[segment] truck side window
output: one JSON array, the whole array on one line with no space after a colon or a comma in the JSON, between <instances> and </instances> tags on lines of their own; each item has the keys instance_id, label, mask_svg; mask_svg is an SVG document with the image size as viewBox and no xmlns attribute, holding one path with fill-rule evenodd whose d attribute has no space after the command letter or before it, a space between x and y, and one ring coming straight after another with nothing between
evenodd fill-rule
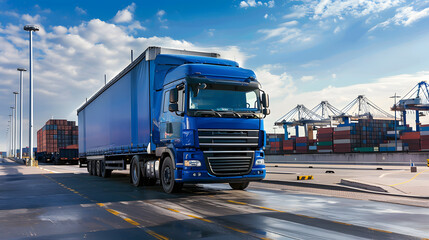
<instances>
[{"instance_id":1,"label":"truck side window","mask_svg":"<svg viewBox=\"0 0 429 240\"><path fill-rule=\"evenodd\" d=\"M184 110L184 104L185 96L185 92L184 88L178 91L178 110L179 112L183 112Z\"/></svg>"},{"instance_id":2,"label":"truck side window","mask_svg":"<svg viewBox=\"0 0 429 240\"><path fill-rule=\"evenodd\" d=\"M170 91L166 91L164 95L163 110L163 112L168 112L169 104L169 95Z\"/></svg>"}]
</instances>

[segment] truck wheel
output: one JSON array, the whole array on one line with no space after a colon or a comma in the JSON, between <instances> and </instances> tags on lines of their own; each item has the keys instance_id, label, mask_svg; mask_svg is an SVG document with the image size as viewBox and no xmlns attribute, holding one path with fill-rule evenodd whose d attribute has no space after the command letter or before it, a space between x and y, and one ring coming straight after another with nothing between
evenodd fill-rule
<instances>
[{"instance_id":1,"label":"truck wheel","mask_svg":"<svg viewBox=\"0 0 429 240\"><path fill-rule=\"evenodd\" d=\"M96 169L95 167L96 172L96 176L100 176L101 178L101 162L102 161L98 160L96 162Z\"/></svg>"},{"instance_id":2,"label":"truck wheel","mask_svg":"<svg viewBox=\"0 0 429 240\"><path fill-rule=\"evenodd\" d=\"M105 165L105 161L101 161L100 165L101 169L101 177L106 178L110 177L111 175L112 170L110 169L106 169Z\"/></svg>"},{"instance_id":3,"label":"truck wheel","mask_svg":"<svg viewBox=\"0 0 429 240\"><path fill-rule=\"evenodd\" d=\"M96 176L97 175L96 172L96 160L95 160L91 161L91 163L92 175Z\"/></svg>"},{"instance_id":4,"label":"truck wheel","mask_svg":"<svg viewBox=\"0 0 429 240\"><path fill-rule=\"evenodd\" d=\"M229 183L230 187L235 190L243 190L247 188L249 184L249 182L244 182L240 183Z\"/></svg>"},{"instance_id":5,"label":"truck wheel","mask_svg":"<svg viewBox=\"0 0 429 240\"><path fill-rule=\"evenodd\" d=\"M172 161L170 157L166 157L164 160L162 167L161 174L161 183L165 192L167 193L171 193L180 191L183 185L183 183L179 183L175 182L175 179L173 165Z\"/></svg>"},{"instance_id":6,"label":"truck wheel","mask_svg":"<svg viewBox=\"0 0 429 240\"><path fill-rule=\"evenodd\" d=\"M134 156L132 159L130 167L130 176L132 184L137 187L142 186L143 183L140 169L139 165L139 161L137 156Z\"/></svg>"},{"instance_id":7,"label":"truck wheel","mask_svg":"<svg viewBox=\"0 0 429 240\"><path fill-rule=\"evenodd\" d=\"M88 161L87 164L87 170L90 175L92 175L92 164L91 166L92 161Z\"/></svg>"}]
</instances>

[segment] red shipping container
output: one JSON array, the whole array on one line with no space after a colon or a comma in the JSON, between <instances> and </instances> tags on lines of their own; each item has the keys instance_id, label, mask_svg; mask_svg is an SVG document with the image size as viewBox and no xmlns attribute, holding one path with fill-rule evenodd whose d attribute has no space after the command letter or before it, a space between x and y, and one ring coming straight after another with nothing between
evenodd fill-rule
<instances>
[{"instance_id":1,"label":"red shipping container","mask_svg":"<svg viewBox=\"0 0 429 240\"><path fill-rule=\"evenodd\" d=\"M299 137L297 138L296 139L296 143L307 143L308 142L308 138L306 137Z\"/></svg>"},{"instance_id":2,"label":"red shipping container","mask_svg":"<svg viewBox=\"0 0 429 240\"><path fill-rule=\"evenodd\" d=\"M318 134L331 133L333 132L333 128L320 128L316 130L318 131L317 132Z\"/></svg>"},{"instance_id":3,"label":"red shipping container","mask_svg":"<svg viewBox=\"0 0 429 240\"><path fill-rule=\"evenodd\" d=\"M333 148L332 144L331 146L317 146L317 149L320 150L328 150L333 149Z\"/></svg>"},{"instance_id":4,"label":"red shipping container","mask_svg":"<svg viewBox=\"0 0 429 240\"><path fill-rule=\"evenodd\" d=\"M400 138L401 139L420 139L420 132L404 132Z\"/></svg>"}]
</instances>

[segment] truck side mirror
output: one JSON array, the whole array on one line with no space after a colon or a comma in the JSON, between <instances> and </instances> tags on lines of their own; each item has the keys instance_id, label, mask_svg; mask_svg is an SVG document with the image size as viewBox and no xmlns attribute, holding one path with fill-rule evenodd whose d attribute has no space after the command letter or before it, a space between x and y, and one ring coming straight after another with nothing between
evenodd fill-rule
<instances>
[{"instance_id":1,"label":"truck side mirror","mask_svg":"<svg viewBox=\"0 0 429 240\"><path fill-rule=\"evenodd\" d=\"M172 103L177 103L178 101L178 90L179 89L175 88L171 90L170 89L169 102Z\"/></svg>"},{"instance_id":2,"label":"truck side mirror","mask_svg":"<svg viewBox=\"0 0 429 240\"><path fill-rule=\"evenodd\" d=\"M266 108L270 107L269 106L269 97L267 93L266 95L265 91L262 95L262 105Z\"/></svg>"},{"instance_id":3,"label":"truck side mirror","mask_svg":"<svg viewBox=\"0 0 429 240\"><path fill-rule=\"evenodd\" d=\"M169 111L172 112L177 112L178 110L178 104L176 103L173 103L169 104ZM171 103L171 98L170 101Z\"/></svg>"},{"instance_id":4,"label":"truck side mirror","mask_svg":"<svg viewBox=\"0 0 429 240\"><path fill-rule=\"evenodd\" d=\"M264 108L262 112L263 112L264 115L269 115L270 113L270 109L266 108Z\"/></svg>"}]
</instances>

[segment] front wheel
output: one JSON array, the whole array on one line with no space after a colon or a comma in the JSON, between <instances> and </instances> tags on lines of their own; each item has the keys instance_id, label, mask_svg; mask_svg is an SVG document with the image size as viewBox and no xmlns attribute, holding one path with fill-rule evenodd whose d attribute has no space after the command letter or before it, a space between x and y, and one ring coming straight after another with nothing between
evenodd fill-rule
<instances>
[{"instance_id":1,"label":"front wheel","mask_svg":"<svg viewBox=\"0 0 429 240\"><path fill-rule=\"evenodd\" d=\"M247 188L249 184L249 182L243 182L239 183L229 183L230 187L235 190L243 190Z\"/></svg>"},{"instance_id":2,"label":"front wheel","mask_svg":"<svg viewBox=\"0 0 429 240\"><path fill-rule=\"evenodd\" d=\"M161 183L165 192L167 193L171 193L180 191L183 185L183 183L179 183L175 182L175 178L173 165L172 160L170 157L166 157L162 165L161 176Z\"/></svg>"}]
</instances>

